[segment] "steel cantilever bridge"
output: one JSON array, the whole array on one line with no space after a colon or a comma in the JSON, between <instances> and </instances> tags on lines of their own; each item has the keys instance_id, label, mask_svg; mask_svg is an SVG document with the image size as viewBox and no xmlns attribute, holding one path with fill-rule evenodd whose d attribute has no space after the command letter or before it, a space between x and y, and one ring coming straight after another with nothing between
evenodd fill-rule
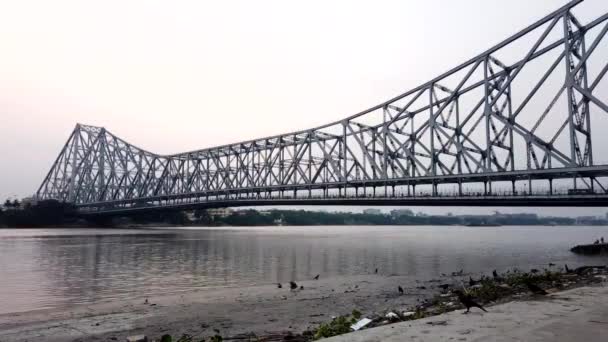
<instances>
[{"instance_id":1,"label":"steel cantilever bridge","mask_svg":"<svg viewBox=\"0 0 608 342\"><path fill-rule=\"evenodd\" d=\"M130 144L102 128L77 124L37 193L38 199L54 199L75 203L83 213L97 214L120 213L143 210L202 208L247 205L312 204L377 205L608 206L608 164L594 163L594 147L599 151L604 146L593 145L592 122L608 115L608 86L601 83L608 70L608 13L583 24L571 12L580 1L573 1L483 53L422 85L374 107L340 121L307 130L173 155L157 155ZM596 135L606 134L598 129Z\"/></svg>"}]
</instances>

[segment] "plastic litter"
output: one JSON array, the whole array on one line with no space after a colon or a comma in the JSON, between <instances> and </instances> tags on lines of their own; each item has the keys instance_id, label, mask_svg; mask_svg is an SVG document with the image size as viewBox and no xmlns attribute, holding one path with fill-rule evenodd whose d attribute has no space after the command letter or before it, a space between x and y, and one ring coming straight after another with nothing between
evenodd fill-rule
<instances>
[{"instance_id":1,"label":"plastic litter","mask_svg":"<svg viewBox=\"0 0 608 342\"><path fill-rule=\"evenodd\" d=\"M350 326L353 331L357 331L359 330L367 325L372 322L372 320L368 318L363 318L356 323Z\"/></svg>"}]
</instances>

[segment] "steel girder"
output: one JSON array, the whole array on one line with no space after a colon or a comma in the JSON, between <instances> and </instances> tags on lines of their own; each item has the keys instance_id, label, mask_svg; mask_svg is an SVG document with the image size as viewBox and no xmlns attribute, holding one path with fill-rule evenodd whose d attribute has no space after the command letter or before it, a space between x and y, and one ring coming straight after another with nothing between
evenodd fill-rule
<instances>
[{"instance_id":1,"label":"steel girder","mask_svg":"<svg viewBox=\"0 0 608 342\"><path fill-rule=\"evenodd\" d=\"M84 207L140 206L166 204L173 200L203 202L242 196L249 198L285 198L285 191L293 191L293 197L346 196L348 192L367 195L368 188L384 187L383 197L388 195L387 187L407 186L408 195L415 184L429 184L424 179L432 179L431 196L439 195L436 186L447 183L457 184L462 195L462 183L481 181L508 180L513 182L523 179L575 179L582 176L574 170L595 167L582 183L591 188L596 184L605 192L597 177L608 176L608 166L594 165L591 134L591 107L601 115L608 115L608 105L596 90L608 70L608 58L599 51L608 30L608 13L583 26L570 11L583 0L575 0L483 53L434 79L386 102L340 121L308 130L172 155L157 155L130 144L102 128L78 124L37 192L38 198L68 201ZM599 72L592 76L588 73L588 63L597 63ZM551 96L547 97L546 88L554 88L559 85ZM535 77L525 75L528 70L541 73Z\"/></svg>"}]
</instances>

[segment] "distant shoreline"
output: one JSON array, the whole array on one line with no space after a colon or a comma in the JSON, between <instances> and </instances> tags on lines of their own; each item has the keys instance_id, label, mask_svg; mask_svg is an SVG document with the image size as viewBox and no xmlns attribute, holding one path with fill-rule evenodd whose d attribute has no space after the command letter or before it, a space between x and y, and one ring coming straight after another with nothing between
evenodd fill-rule
<instances>
[{"instance_id":1,"label":"distant shoreline","mask_svg":"<svg viewBox=\"0 0 608 342\"><path fill-rule=\"evenodd\" d=\"M392 210L389 214L378 209L366 209L363 213L310 211L302 210L255 210L251 209L233 210L229 208L185 211L166 211L134 213L128 216L88 217L81 216L73 205L50 200L22 208L5 209L0 212L0 228L131 228L154 227L187 227L200 226L207 227L296 226L463 226L476 227L521 226L608 226L608 218L592 216L570 217L546 217L531 213L504 214L497 212L487 215L456 215L449 213L445 215L429 215L422 213L416 213L408 209Z\"/></svg>"}]
</instances>

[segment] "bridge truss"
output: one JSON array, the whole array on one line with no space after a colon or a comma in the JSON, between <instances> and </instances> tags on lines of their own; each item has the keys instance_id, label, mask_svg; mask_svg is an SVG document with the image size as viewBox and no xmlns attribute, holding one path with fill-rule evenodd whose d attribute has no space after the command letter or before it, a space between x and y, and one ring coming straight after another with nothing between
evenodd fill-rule
<instances>
[{"instance_id":1,"label":"bridge truss","mask_svg":"<svg viewBox=\"0 0 608 342\"><path fill-rule=\"evenodd\" d=\"M592 119L601 121L608 113L608 82L603 81L608 70L608 13L583 25L571 11L583 0L575 0L490 49L428 82L379 105L340 121L307 130L172 155L158 155L132 145L103 128L77 124L36 194L41 199L55 199L74 203L84 212L105 213L147 209L228 206L264 204L350 204L489 205L608 205L608 164L593 159L601 155L602 139L592 140Z\"/></svg>"}]
</instances>

